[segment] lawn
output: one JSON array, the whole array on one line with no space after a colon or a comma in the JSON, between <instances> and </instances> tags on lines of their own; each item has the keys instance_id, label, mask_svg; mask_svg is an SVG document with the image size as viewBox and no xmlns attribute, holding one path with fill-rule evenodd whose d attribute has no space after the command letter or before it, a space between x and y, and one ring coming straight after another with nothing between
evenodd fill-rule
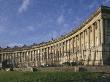
<instances>
[{"instance_id":1,"label":"lawn","mask_svg":"<svg viewBox=\"0 0 110 82\"><path fill-rule=\"evenodd\" d=\"M89 79L93 80L98 79L96 78L102 74L97 73L83 72L20 72L12 71L8 72L4 71L0 71L0 82L76 82L78 81L73 81L76 80L81 80L79 81L78 82L82 81L81 82L86 82L86 81L83 81L83 80L87 79L85 80ZM103 82L102 80L98 82ZM91 80L90 82L93 82ZM87 82L88 82L89 82L88 80Z\"/></svg>"}]
</instances>

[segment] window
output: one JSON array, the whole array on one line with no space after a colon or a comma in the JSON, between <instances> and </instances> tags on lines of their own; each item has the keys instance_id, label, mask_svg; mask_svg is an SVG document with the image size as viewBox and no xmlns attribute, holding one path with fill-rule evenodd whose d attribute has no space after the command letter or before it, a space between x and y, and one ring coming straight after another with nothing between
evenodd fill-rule
<instances>
[{"instance_id":1,"label":"window","mask_svg":"<svg viewBox=\"0 0 110 82\"><path fill-rule=\"evenodd\" d=\"M93 47L93 40L91 43L91 47Z\"/></svg>"},{"instance_id":2,"label":"window","mask_svg":"<svg viewBox=\"0 0 110 82\"><path fill-rule=\"evenodd\" d=\"M77 34L76 38L78 42L79 40L79 36Z\"/></svg>"},{"instance_id":3,"label":"window","mask_svg":"<svg viewBox=\"0 0 110 82\"><path fill-rule=\"evenodd\" d=\"M97 22L94 22L93 25L96 30L97 28Z\"/></svg>"},{"instance_id":4,"label":"window","mask_svg":"<svg viewBox=\"0 0 110 82\"><path fill-rule=\"evenodd\" d=\"M88 46L88 42L86 42L86 49L87 49L89 45Z\"/></svg>"},{"instance_id":5,"label":"window","mask_svg":"<svg viewBox=\"0 0 110 82\"><path fill-rule=\"evenodd\" d=\"M81 38L83 38L83 33L80 34Z\"/></svg>"},{"instance_id":6,"label":"window","mask_svg":"<svg viewBox=\"0 0 110 82\"><path fill-rule=\"evenodd\" d=\"M96 36L96 46L98 46L98 38Z\"/></svg>"},{"instance_id":7,"label":"window","mask_svg":"<svg viewBox=\"0 0 110 82\"><path fill-rule=\"evenodd\" d=\"M92 27L90 27L90 32L92 32Z\"/></svg>"},{"instance_id":8,"label":"window","mask_svg":"<svg viewBox=\"0 0 110 82\"><path fill-rule=\"evenodd\" d=\"M85 33L87 36L87 30L86 28Z\"/></svg>"}]
</instances>

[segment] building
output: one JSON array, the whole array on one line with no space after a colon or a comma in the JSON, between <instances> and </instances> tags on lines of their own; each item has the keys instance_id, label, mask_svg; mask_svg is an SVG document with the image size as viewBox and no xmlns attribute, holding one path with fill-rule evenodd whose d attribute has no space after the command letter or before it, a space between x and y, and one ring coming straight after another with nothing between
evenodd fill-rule
<instances>
[{"instance_id":1,"label":"building","mask_svg":"<svg viewBox=\"0 0 110 82\"><path fill-rule=\"evenodd\" d=\"M61 64L65 62L80 62L84 65L109 65L110 63L110 7L104 6L102 6L95 11L88 19L75 30L71 31L71 32L54 40L48 41L50 42L45 42L38 44L34 44L30 46L26 46L20 47L15 46L14 48L6 47L8 48L0 48L0 62L2 62L6 60L11 60L17 64L20 67L31 66L29 67L35 66L46 65L44 64L53 65L57 65Z\"/></svg>"}]
</instances>

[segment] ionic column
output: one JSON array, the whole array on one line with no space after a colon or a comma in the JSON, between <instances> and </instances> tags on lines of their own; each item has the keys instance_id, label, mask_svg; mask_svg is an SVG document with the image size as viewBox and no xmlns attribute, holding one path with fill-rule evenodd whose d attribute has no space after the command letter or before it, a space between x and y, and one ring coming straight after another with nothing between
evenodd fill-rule
<instances>
[{"instance_id":1,"label":"ionic column","mask_svg":"<svg viewBox=\"0 0 110 82\"><path fill-rule=\"evenodd\" d=\"M64 57L64 42L62 42L62 48L63 46L62 51L62 57Z\"/></svg>"},{"instance_id":2,"label":"ionic column","mask_svg":"<svg viewBox=\"0 0 110 82\"><path fill-rule=\"evenodd\" d=\"M48 59L50 63L50 47L48 47Z\"/></svg>"},{"instance_id":3,"label":"ionic column","mask_svg":"<svg viewBox=\"0 0 110 82\"><path fill-rule=\"evenodd\" d=\"M70 52L70 40L71 40L70 38L67 42L68 46L67 44L68 48L68 52Z\"/></svg>"},{"instance_id":4,"label":"ionic column","mask_svg":"<svg viewBox=\"0 0 110 82\"><path fill-rule=\"evenodd\" d=\"M54 64L56 60L56 43L54 46Z\"/></svg>"},{"instance_id":5,"label":"ionic column","mask_svg":"<svg viewBox=\"0 0 110 82\"><path fill-rule=\"evenodd\" d=\"M6 59L9 59L8 56L9 53L6 54Z\"/></svg>"},{"instance_id":6,"label":"ionic column","mask_svg":"<svg viewBox=\"0 0 110 82\"><path fill-rule=\"evenodd\" d=\"M77 52L77 37L75 35L75 52Z\"/></svg>"},{"instance_id":7,"label":"ionic column","mask_svg":"<svg viewBox=\"0 0 110 82\"><path fill-rule=\"evenodd\" d=\"M46 52L46 61L48 61L48 56L49 52L48 51L48 46L46 49L47 54Z\"/></svg>"},{"instance_id":8,"label":"ionic column","mask_svg":"<svg viewBox=\"0 0 110 82\"><path fill-rule=\"evenodd\" d=\"M36 50L36 59L38 62L38 50Z\"/></svg>"},{"instance_id":9,"label":"ionic column","mask_svg":"<svg viewBox=\"0 0 110 82\"><path fill-rule=\"evenodd\" d=\"M60 43L60 53L59 51L60 55L60 60L61 62L62 54L62 43Z\"/></svg>"},{"instance_id":10,"label":"ionic column","mask_svg":"<svg viewBox=\"0 0 110 82\"><path fill-rule=\"evenodd\" d=\"M52 48L53 52L53 63L54 65L54 61L55 57L54 59L55 55L55 49L53 44L53 50Z\"/></svg>"},{"instance_id":11,"label":"ionic column","mask_svg":"<svg viewBox=\"0 0 110 82\"><path fill-rule=\"evenodd\" d=\"M97 21L98 31L98 39L99 37L98 41L99 39L98 43L101 44L101 27L100 20Z\"/></svg>"},{"instance_id":12,"label":"ionic column","mask_svg":"<svg viewBox=\"0 0 110 82\"><path fill-rule=\"evenodd\" d=\"M4 54L2 52L2 61L4 61Z\"/></svg>"},{"instance_id":13,"label":"ionic column","mask_svg":"<svg viewBox=\"0 0 110 82\"><path fill-rule=\"evenodd\" d=\"M14 53L11 53L11 60L15 59L14 58Z\"/></svg>"},{"instance_id":14,"label":"ionic column","mask_svg":"<svg viewBox=\"0 0 110 82\"><path fill-rule=\"evenodd\" d=\"M72 48L73 46L73 50L72 50L74 54L74 49L75 47L74 46L75 40L73 36L72 40L73 38L72 44L73 42Z\"/></svg>"},{"instance_id":15,"label":"ionic column","mask_svg":"<svg viewBox=\"0 0 110 82\"><path fill-rule=\"evenodd\" d=\"M29 61L30 63L31 59L31 51L28 51Z\"/></svg>"},{"instance_id":16,"label":"ionic column","mask_svg":"<svg viewBox=\"0 0 110 82\"><path fill-rule=\"evenodd\" d=\"M20 62L22 62L21 51L19 54L20 58Z\"/></svg>"},{"instance_id":17,"label":"ionic column","mask_svg":"<svg viewBox=\"0 0 110 82\"><path fill-rule=\"evenodd\" d=\"M77 50L78 52L77 45L77 36L75 36L75 45L76 45L75 49L76 61L78 60L77 57Z\"/></svg>"},{"instance_id":18,"label":"ionic column","mask_svg":"<svg viewBox=\"0 0 110 82\"><path fill-rule=\"evenodd\" d=\"M39 60L41 63L41 49L39 49Z\"/></svg>"},{"instance_id":19,"label":"ionic column","mask_svg":"<svg viewBox=\"0 0 110 82\"><path fill-rule=\"evenodd\" d=\"M33 49L31 52L31 63L33 60Z\"/></svg>"},{"instance_id":20,"label":"ionic column","mask_svg":"<svg viewBox=\"0 0 110 82\"><path fill-rule=\"evenodd\" d=\"M28 52L28 51L25 52L25 56L26 60L25 58L27 68L28 66L29 59Z\"/></svg>"},{"instance_id":21,"label":"ionic column","mask_svg":"<svg viewBox=\"0 0 110 82\"><path fill-rule=\"evenodd\" d=\"M32 61L34 61L34 50L32 50Z\"/></svg>"},{"instance_id":22,"label":"ionic column","mask_svg":"<svg viewBox=\"0 0 110 82\"><path fill-rule=\"evenodd\" d=\"M13 56L15 62L15 53L13 53L14 58Z\"/></svg>"},{"instance_id":23,"label":"ionic column","mask_svg":"<svg viewBox=\"0 0 110 82\"><path fill-rule=\"evenodd\" d=\"M38 58L38 54L36 49L35 51L35 60L37 63L38 59L37 61Z\"/></svg>"},{"instance_id":24,"label":"ionic column","mask_svg":"<svg viewBox=\"0 0 110 82\"><path fill-rule=\"evenodd\" d=\"M20 62L19 53L18 51L17 53L17 62L19 63Z\"/></svg>"},{"instance_id":25,"label":"ionic column","mask_svg":"<svg viewBox=\"0 0 110 82\"><path fill-rule=\"evenodd\" d=\"M104 43L104 20L102 18L100 21L100 37L101 43Z\"/></svg>"},{"instance_id":26,"label":"ionic column","mask_svg":"<svg viewBox=\"0 0 110 82\"><path fill-rule=\"evenodd\" d=\"M2 52L2 63L4 60L4 54Z\"/></svg>"},{"instance_id":27,"label":"ionic column","mask_svg":"<svg viewBox=\"0 0 110 82\"><path fill-rule=\"evenodd\" d=\"M90 49L90 28L92 27L88 28L88 46Z\"/></svg>"},{"instance_id":28,"label":"ionic column","mask_svg":"<svg viewBox=\"0 0 110 82\"><path fill-rule=\"evenodd\" d=\"M15 51L15 56L14 60L17 65L17 53Z\"/></svg>"},{"instance_id":29,"label":"ionic column","mask_svg":"<svg viewBox=\"0 0 110 82\"><path fill-rule=\"evenodd\" d=\"M34 50L32 50L32 60L34 63Z\"/></svg>"},{"instance_id":30,"label":"ionic column","mask_svg":"<svg viewBox=\"0 0 110 82\"><path fill-rule=\"evenodd\" d=\"M65 42L66 49L65 53L67 58L68 58L67 51L67 39ZM67 60L66 59L66 61L67 61Z\"/></svg>"},{"instance_id":31,"label":"ionic column","mask_svg":"<svg viewBox=\"0 0 110 82\"><path fill-rule=\"evenodd\" d=\"M4 58L6 61L6 56L9 54L7 53L4 54ZM10 55L11 55L11 54L10 53ZM11 59L11 58L10 57L10 59Z\"/></svg>"},{"instance_id":32,"label":"ionic column","mask_svg":"<svg viewBox=\"0 0 110 82\"><path fill-rule=\"evenodd\" d=\"M3 53L3 62L5 59L5 53Z\"/></svg>"},{"instance_id":33,"label":"ionic column","mask_svg":"<svg viewBox=\"0 0 110 82\"><path fill-rule=\"evenodd\" d=\"M55 56L56 52L55 45L54 46L54 64L56 59Z\"/></svg>"},{"instance_id":34,"label":"ionic column","mask_svg":"<svg viewBox=\"0 0 110 82\"><path fill-rule=\"evenodd\" d=\"M73 54L73 44L74 46L73 42L73 38L71 38L71 45L70 43L71 47L71 54Z\"/></svg>"},{"instance_id":35,"label":"ionic column","mask_svg":"<svg viewBox=\"0 0 110 82\"><path fill-rule=\"evenodd\" d=\"M59 43L59 62L61 58L61 43Z\"/></svg>"},{"instance_id":36,"label":"ionic column","mask_svg":"<svg viewBox=\"0 0 110 82\"><path fill-rule=\"evenodd\" d=\"M37 51L35 49L35 66L37 66Z\"/></svg>"},{"instance_id":37,"label":"ionic column","mask_svg":"<svg viewBox=\"0 0 110 82\"><path fill-rule=\"evenodd\" d=\"M25 53L25 60L27 63L27 50Z\"/></svg>"},{"instance_id":38,"label":"ionic column","mask_svg":"<svg viewBox=\"0 0 110 82\"><path fill-rule=\"evenodd\" d=\"M51 51L51 47L49 45L48 49L49 51L49 64L51 60L51 53L50 55Z\"/></svg>"},{"instance_id":39,"label":"ionic column","mask_svg":"<svg viewBox=\"0 0 110 82\"><path fill-rule=\"evenodd\" d=\"M46 58L47 60L46 56L47 58L46 54L47 56L46 48L44 48L44 61L46 64Z\"/></svg>"},{"instance_id":40,"label":"ionic column","mask_svg":"<svg viewBox=\"0 0 110 82\"><path fill-rule=\"evenodd\" d=\"M21 52L21 64L23 61L23 52Z\"/></svg>"},{"instance_id":41,"label":"ionic column","mask_svg":"<svg viewBox=\"0 0 110 82\"><path fill-rule=\"evenodd\" d=\"M26 50L24 53L24 63L26 60Z\"/></svg>"},{"instance_id":42,"label":"ionic column","mask_svg":"<svg viewBox=\"0 0 110 82\"><path fill-rule=\"evenodd\" d=\"M23 52L21 52L21 63L23 63L23 58L24 60L23 53Z\"/></svg>"},{"instance_id":43,"label":"ionic column","mask_svg":"<svg viewBox=\"0 0 110 82\"><path fill-rule=\"evenodd\" d=\"M71 46L70 42L71 44L71 39L68 40L69 42L68 41L69 45L69 52L68 53L69 57L69 61L70 63L70 59L71 51Z\"/></svg>"},{"instance_id":44,"label":"ionic column","mask_svg":"<svg viewBox=\"0 0 110 82\"><path fill-rule=\"evenodd\" d=\"M57 54L58 56L57 52L58 54L57 47L57 43L55 46L55 58L57 62Z\"/></svg>"},{"instance_id":45,"label":"ionic column","mask_svg":"<svg viewBox=\"0 0 110 82\"><path fill-rule=\"evenodd\" d=\"M1 62L3 62L3 52L1 55Z\"/></svg>"},{"instance_id":46,"label":"ionic column","mask_svg":"<svg viewBox=\"0 0 110 82\"><path fill-rule=\"evenodd\" d=\"M86 49L90 48L89 47L89 29L87 27L86 32L88 34L84 35L86 36L85 39L86 45Z\"/></svg>"},{"instance_id":47,"label":"ionic column","mask_svg":"<svg viewBox=\"0 0 110 82\"><path fill-rule=\"evenodd\" d=\"M58 61L58 44L56 44L56 61Z\"/></svg>"},{"instance_id":48,"label":"ionic column","mask_svg":"<svg viewBox=\"0 0 110 82\"><path fill-rule=\"evenodd\" d=\"M52 64L54 60L54 46L52 44L51 48L51 52L52 58Z\"/></svg>"},{"instance_id":49,"label":"ionic column","mask_svg":"<svg viewBox=\"0 0 110 82\"><path fill-rule=\"evenodd\" d=\"M79 35L79 51L81 51L81 32Z\"/></svg>"},{"instance_id":50,"label":"ionic column","mask_svg":"<svg viewBox=\"0 0 110 82\"><path fill-rule=\"evenodd\" d=\"M11 52L10 54L10 58L12 61L12 57L13 57Z\"/></svg>"},{"instance_id":51,"label":"ionic column","mask_svg":"<svg viewBox=\"0 0 110 82\"><path fill-rule=\"evenodd\" d=\"M4 57L4 52L3 55L3 62L5 60Z\"/></svg>"},{"instance_id":52,"label":"ionic column","mask_svg":"<svg viewBox=\"0 0 110 82\"><path fill-rule=\"evenodd\" d=\"M23 64L24 58L24 56L22 55L24 55L22 51L21 53L21 61Z\"/></svg>"},{"instance_id":53,"label":"ionic column","mask_svg":"<svg viewBox=\"0 0 110 82\"><path fill-rule=\"evenodd\" d=\"M92 25L93 33L93 45L95 48L95 30L94 25Z\"/></svg>"},{"instance_id":54,"label":"ionic column","mask_svg":"<svg viewBox=\"0 0 110 82\"><path fill-rule=\"evenodd\" d=\"M58 47L58 62L60 59L60 49L61 51L60 42L57 47Z\"/></svg>"},{"instance_id":55,"label":"ionic column","mask_svg":"<svg viewBox=\"0 0 110 82\"><path fill-rule=\"evenodd\" d=\"M32 51L30 51L30 61L32 61Z\"/></svg>"},{"instance_id":56,"label":"ionic column","mask_svg":"<svg viewBox=\"0 0 110 82\"><path fill-rule=\"evenodd\" d=\"M84 44L82 45L84 45L83 49L85 50L85 30L83 33L83 38Z\"/></svg>"},{"instance_id":57,"label":"ionic column","mask_svg":"<svg viewBox=\"0 0 110 82\"><path fill-rule=\"evenodd\" d=\"M6 60L6 52L4 55L4 59Z\"/></svg>"},{"instance_id":58,"label":"ionic column","mask_svg":"<svg viewBox=\"0 0 110 82\"><path fill-rule=\"evenodd\" d=\"M43 59L43 49L41 47L40 52L40 60L42 63Z\"/></svg>"},{"instance_id":59,"label":"ionic column","mask_svg":"<svg viewBox=\"0 0 110 82\"><path fill-rule=\"evenodd\" d=\"M23 62L25 62L25 52L23 52Z\"/></svg>"},{"instance_id":60,"label":"ionic column","mask_svg":"<svg viewBox=\"0 0 110 82\"><path fill-rule=\"evenodd\" d=\"M22 65L23 56L22 58L22 52L20 52L20 61Z\"/></svg>"}]
</instances>

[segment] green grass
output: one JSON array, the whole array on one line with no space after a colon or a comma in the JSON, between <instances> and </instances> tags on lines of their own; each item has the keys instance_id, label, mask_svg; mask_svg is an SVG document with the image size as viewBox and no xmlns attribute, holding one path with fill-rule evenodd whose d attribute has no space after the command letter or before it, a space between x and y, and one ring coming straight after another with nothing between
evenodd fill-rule
<instances>
[{"instance_id":1,"label":"green grass","mask_svg":"<svg viewBox=\"0 0 110 82\"><path fill-rule=\"evenodd\" d=\"M79 80L83 79L81 80L89 78L88 79L90 78L91 79L96 79L99 75L99 73L95 73L83 72L14 72L16 71L9 72L1 71L0 74L0 82L66 82L70 80L74 80L81 79Z\"/></svg>"}]
</instances>

